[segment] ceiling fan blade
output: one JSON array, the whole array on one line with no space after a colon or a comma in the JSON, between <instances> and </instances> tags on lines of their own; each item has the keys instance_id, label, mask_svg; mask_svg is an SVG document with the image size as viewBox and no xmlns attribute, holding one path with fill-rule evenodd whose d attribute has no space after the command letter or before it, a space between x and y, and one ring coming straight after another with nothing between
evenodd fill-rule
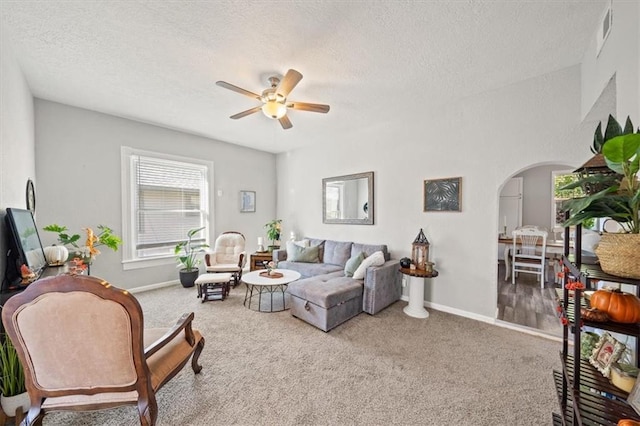
<instances>
[{"instance_id":1,"label":"ceiling fan blade","mask_svg":"<svg viewBox=\"0 0 640 426\"><path fill-rule=\"evenodd\" d=\"M330 105L319 104L300 102L291 102L287 103L287 107L294 109L314 112L321 113L327 113L330 109Z\"/></svg>"},{"instance_id":2,"label":"ceiling fan blade","mask_svg":"<svg viewBox=\"0 0 640 426\"><path fill-rule=\"evenodd\" d=\"M281 81L276 90L276 93L286 98L293 89L300 81L303 77L301 73L293 69L289 69Z\"/></svg>"},{"instance_id":3,"label":"ceiling fan blade","mask_svg":"<svg viewBox=\"0 0 640 426\"><path fill-rule=\"evenodd\" d=\"M233 119L238 119L246 116L252 114L261 110L262 106L258 106L242 112L241 112L231 116L230 118Z\"/></svg>"},{"instance_id":4,"label":"ceiling fan blade","mask_svg":"<svg viewBox=\"0 0 640 426\"><path fill-rule=\"evenodd\" d=\"M236 92L253 98L259 100L260 100L260 95L241 88L232 84L222 81L218 81L215 83L219 86Z\"/></svg>"},{"instance_id":5,"label":"ceiling fan blade","mask_svg":"<svg viewBox=\"0 0 640 426\"><path fill-rule=\"evenodd\" d=\"M280 124L282 125L283 129L289 129L293 127L291 122L285 114L284 116L279 119Z\"/></svg>"}]
</instances>

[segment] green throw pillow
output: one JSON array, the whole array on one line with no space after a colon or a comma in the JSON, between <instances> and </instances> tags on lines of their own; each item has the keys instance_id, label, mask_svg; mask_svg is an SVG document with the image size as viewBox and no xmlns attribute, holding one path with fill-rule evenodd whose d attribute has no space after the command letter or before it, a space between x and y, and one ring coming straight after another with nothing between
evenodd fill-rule
<instances>
[{"instance_id":1,"label":"green throw pillow","mask_svg":"<svg viewBox=\"0 0 640 426\"><path fill-rule=\"evenodd\" d=\"M355 271L365 258L365 254L362 252L357 255L355 255L352 257L346 262L344 271L346 277L352 277Z\"/></svg>"},{"instance_id":2,"label":"green throw pillow","mask_svg":"<svg viewBox=\"0 0 640 426\"><path fill-rule=\"evenodd\" d=\"M304 263L318 263L319 259L319 246L305 247L301 247L290 241L286 245L287 253L287 261L299 262Z\"/></svg>"}]
</instances>

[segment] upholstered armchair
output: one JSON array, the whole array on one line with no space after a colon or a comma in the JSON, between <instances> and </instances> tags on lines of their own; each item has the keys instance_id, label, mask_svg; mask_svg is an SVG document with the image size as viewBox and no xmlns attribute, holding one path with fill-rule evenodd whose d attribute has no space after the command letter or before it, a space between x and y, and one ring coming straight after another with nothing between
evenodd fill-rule
<instances>
[{"instance_id":1,"label":"upholstered armchair","mask_svg":"<svg viewBox=\"0 0 640 426\"><path fill-rule=\"evenodd\" d=\"M137 407L141 425L155 425L158 411L155 394L163 385L180 371L191 357L192 370L198 374L202 368L197 361L204 346L204 339L198 331L192 328L193 313L183 315L172 328L143 330L143 315L139 303L128 291L119 289L96 277L72 275L61 275L39 280L8 300L2 309L2 318L6 331L15 345L25 372L26 385L31 405L23 424L41 424L45 413L56 410L81 411L109 408L124 405L132 405Z\"/></svg>"},{"instance_id":2,"label":"upholstered armchair","mask_svg":"<svg viewBox=\"0 0 640 426\"><path fill-rule=\"evenodd\" d=\"M231 273L234 279L234 287L240 282L242 275L242 271L246 263L245 238L241 233L233 231L228 231L221 234L215 241L214 250L205 254L206 271L212 273L216 273L220 272Z\"/></svg>"}]
</instances>

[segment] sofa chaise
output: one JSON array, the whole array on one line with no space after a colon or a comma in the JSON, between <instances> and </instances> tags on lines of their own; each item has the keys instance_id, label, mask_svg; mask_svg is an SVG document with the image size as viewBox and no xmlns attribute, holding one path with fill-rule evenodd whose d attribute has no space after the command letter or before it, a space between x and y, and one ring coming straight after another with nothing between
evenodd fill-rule
<instances>
[{"instance_id":1,"label":"sofa chaise","mask_svg":"<svg viewBox=\"0 0 640 426\"><path fill-rule=\"evenodd\" d=\"M278 268L295 270L301 274L301 279L289 284L287 290L290 297L291 314L321 329L326 332L362 312L373 315L401 298L401 277L398 260L391 260L386 245L372 245L349 242L308 238L304 240L309 247L317 247L317 257L294 261L287 257L287 250L281 249L273 251L273 258L278 264ZM352 258L373 256L382 259L379 266L366 267L363 279L358 279L345 272L347 264L353 265Z\"/></svg>"}]
</instances>

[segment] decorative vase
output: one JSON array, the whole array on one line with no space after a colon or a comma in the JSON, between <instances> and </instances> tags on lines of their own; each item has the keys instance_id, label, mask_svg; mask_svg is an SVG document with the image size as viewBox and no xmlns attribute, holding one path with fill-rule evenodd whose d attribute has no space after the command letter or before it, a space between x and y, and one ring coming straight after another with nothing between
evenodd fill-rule
<instances>
[{"instance_id":1,"label":"decorative vase","mask_svg":"<svg viewBox=\"0 0 640 426\"><path fill-rule=\"evenodd\" d=\"M604 272L613 275L627 278L640 279L640 262L638 258L640 251L640 234L616 233L603 233L601 238L594 251L598 257L601 268Z\"/></svg>"},{"instance_id":2,"label":"decorative vase","mask_svg":"<svg viewBox=\"0 0 640 426\"><path fill-rule=\"evenodd\" d=\"M25 413L29 410L30 406L30 401L29 396L27 392L23 392L23 393L12 396L7 397L3 395L0 395L0 405L3 411L7 416L11 417L15 417L16 412L17 408L22 407L22 412Z\"/></svg>"}]
</instances>

